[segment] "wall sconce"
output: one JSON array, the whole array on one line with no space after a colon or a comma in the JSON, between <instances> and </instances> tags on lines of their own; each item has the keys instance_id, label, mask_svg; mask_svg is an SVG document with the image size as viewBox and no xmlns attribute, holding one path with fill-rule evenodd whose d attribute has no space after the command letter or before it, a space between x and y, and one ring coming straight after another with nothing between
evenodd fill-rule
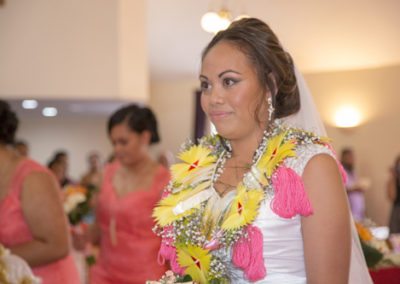
<instances>
[{"instance_id":1,"label":"wall sconce","mask_svg":"<svg viewBox=\"0 0 400 284\"><path fill-rule=\"evenodd\" d=\"M343 106L336 111L334 118L335 125L340 128L351 128L359 126L361 122L361 115L358 109L354 107L350 106Z\"/></svg>"},{"instance_id":2,"label":"wall sconce","mask_svg":"<svg viewBox=\"0 0 400 284\"><path fill-rule=\"evenodd\" d=\"M201 17L201 27L207 32L215 34L222 30L226 29L230 24L231 22L248 16L243 12L238 13L238 16L234 18L232 16L232 11L225 7L227 6L222 4L220 9L215 10L211 9ZM245 9L241 8L242 11Z\"/></svg>"}]
</instances>

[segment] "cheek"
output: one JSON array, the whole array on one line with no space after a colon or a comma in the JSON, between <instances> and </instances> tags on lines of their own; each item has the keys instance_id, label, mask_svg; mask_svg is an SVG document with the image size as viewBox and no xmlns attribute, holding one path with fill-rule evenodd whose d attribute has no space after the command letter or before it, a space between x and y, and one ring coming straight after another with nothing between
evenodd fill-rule
<instances>
[{"instance_id":1,"label":"cheek","mask_svg":"<svg viewBox=\"0 0 400 284\"><path fill-rule=\"evenodd\" d=\"M229 102L229 104L242 114L249 115L249 114L254 115L256 107L256 102L253 96L249 95L250 94L243 92L245 93L236 94L235 96L231 96L228 98Z\"/></svg>"},{"instance_id":2,"label":"cheek","mask_svg":"<svg viewBox=\"0 0 400 284\"><path fill-rule=\"evenodd\" d=\"M200 101L201 107L204 112L207 113L208 107L208 97L202 94L201 93Z\"/></svg>"}]
</instances>

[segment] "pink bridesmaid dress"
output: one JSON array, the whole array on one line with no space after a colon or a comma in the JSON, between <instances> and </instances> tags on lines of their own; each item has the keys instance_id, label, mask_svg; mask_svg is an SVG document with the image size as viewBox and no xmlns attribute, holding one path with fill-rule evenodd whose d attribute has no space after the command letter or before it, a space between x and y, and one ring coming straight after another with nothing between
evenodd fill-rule
<instances>
[{"instance_id":1,"label":"pink bridesmaid dress","mask_svg":"<svg viewBox=\"0 0 400 284\"><path fill-rule=\"evenodd\" d=\"M10 186L7 196L0 201L0 242L6 246L12 246L28 242L34 239L24 217L23 211L21 205L21 194L23 182L26 176L33 172L49 172L46 168L29 159L24 159L18 165L11 180ZM71 255L68 256L60 260L44 265L32 268L34 274L42 279L42 284L53 284L57 283L72 284L78 284L79 280L77 271Z\"/></svg>"},{"instance_id":2,"label":"pink bridesmaid dress","mask_svg":"<svg viewBox=\"0 0 400 284\"><path fill-rule=\"evenodd\" d=\"M100 252L95 266L91 269L90 280L91 284L143 284L147 280L152 280L159 279L166 270L166 267L158 264L157 258L161 240L151 231L154 224L152 216L152 211L156 203L160 200L163 188L168 184L170 177L169 172L162 166L158 167L150 188L137 189L121 197L117 196L116 192L113 186L113 178L117 170L121 166L117 163L113 163L106 167L101 191L98 200L96 216L101 231Z\"/></svg>"}]
</instances>

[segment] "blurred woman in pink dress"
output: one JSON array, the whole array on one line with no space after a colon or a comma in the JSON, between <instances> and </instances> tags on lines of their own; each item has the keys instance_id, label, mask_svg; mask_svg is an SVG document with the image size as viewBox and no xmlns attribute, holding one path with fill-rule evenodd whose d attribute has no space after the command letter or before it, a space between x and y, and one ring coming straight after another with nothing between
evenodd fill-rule
<instances>
[{"instance_id":1,"label":"blurred woman in pink dress","mask_svg":"<svg viewBox=\"0 0 400 284\"><path fill-rule=\"evenodd\" d=\"M56 283L75 284L79 283L77 271L69 252L69 245L67 221L62 206L60 196L60 190L55 179L46 168L32 160L22 157L14 150L12 146L18 125L18 119L7 103L0 100L0 218L0 243L7 248L14 254L24 259L32 268L34 274L42 279L42 284L52 284Z\"/></svg>"},{"instance_id":2,"label":"blurred woman in pink dress","mask_svg":"<svg viewBox=\"0 0 400 284\"><path fill-rule=\"evenodd\" d=\"M96 226L91 239L100 243L100 252L95 266L91 269L90 282L94 284L122 284L144 283L148 279L158 278L165 272L166 268L158 264L157 258L161 240L153 234L152 229L154 224L152 218L152 209L161 197L162 190L167 184L170 178L168 170L152 159L149 153L149 146L159 141L156 118L150 109L131 104L118 110L110 118L108 124L108 134L113 145L116 161L105 167L102 186L97 202L96 217Z\"/></svg>"}]
</instances>

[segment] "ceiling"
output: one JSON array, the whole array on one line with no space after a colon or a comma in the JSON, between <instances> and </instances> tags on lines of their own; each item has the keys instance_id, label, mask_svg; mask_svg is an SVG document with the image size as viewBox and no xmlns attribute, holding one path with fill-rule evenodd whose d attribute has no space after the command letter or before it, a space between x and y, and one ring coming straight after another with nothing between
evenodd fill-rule
<instances>
[{"instance_id":1,"label":"ceiling","mask_svg":"<svg viewBox=\"0 0 400 284\"><path fill-rule=\"evenodd\" d=\"M149 49L151 80L166 80L178 78L197 78L199 67L199 60L202 49L213 36L200 29L200 22L201 16L210 9L217 9L224 5L236 15L243 11L247 14L262 19L268 23L276 33L285 47L292 55L300 69L306 73L311 73L338 70L361 69L400 64L400 0L337 0L333 1L325 0L246 0L215 1L197 0L148 0L148 24L147 29Z\"/></svg>"}]
</instances>

